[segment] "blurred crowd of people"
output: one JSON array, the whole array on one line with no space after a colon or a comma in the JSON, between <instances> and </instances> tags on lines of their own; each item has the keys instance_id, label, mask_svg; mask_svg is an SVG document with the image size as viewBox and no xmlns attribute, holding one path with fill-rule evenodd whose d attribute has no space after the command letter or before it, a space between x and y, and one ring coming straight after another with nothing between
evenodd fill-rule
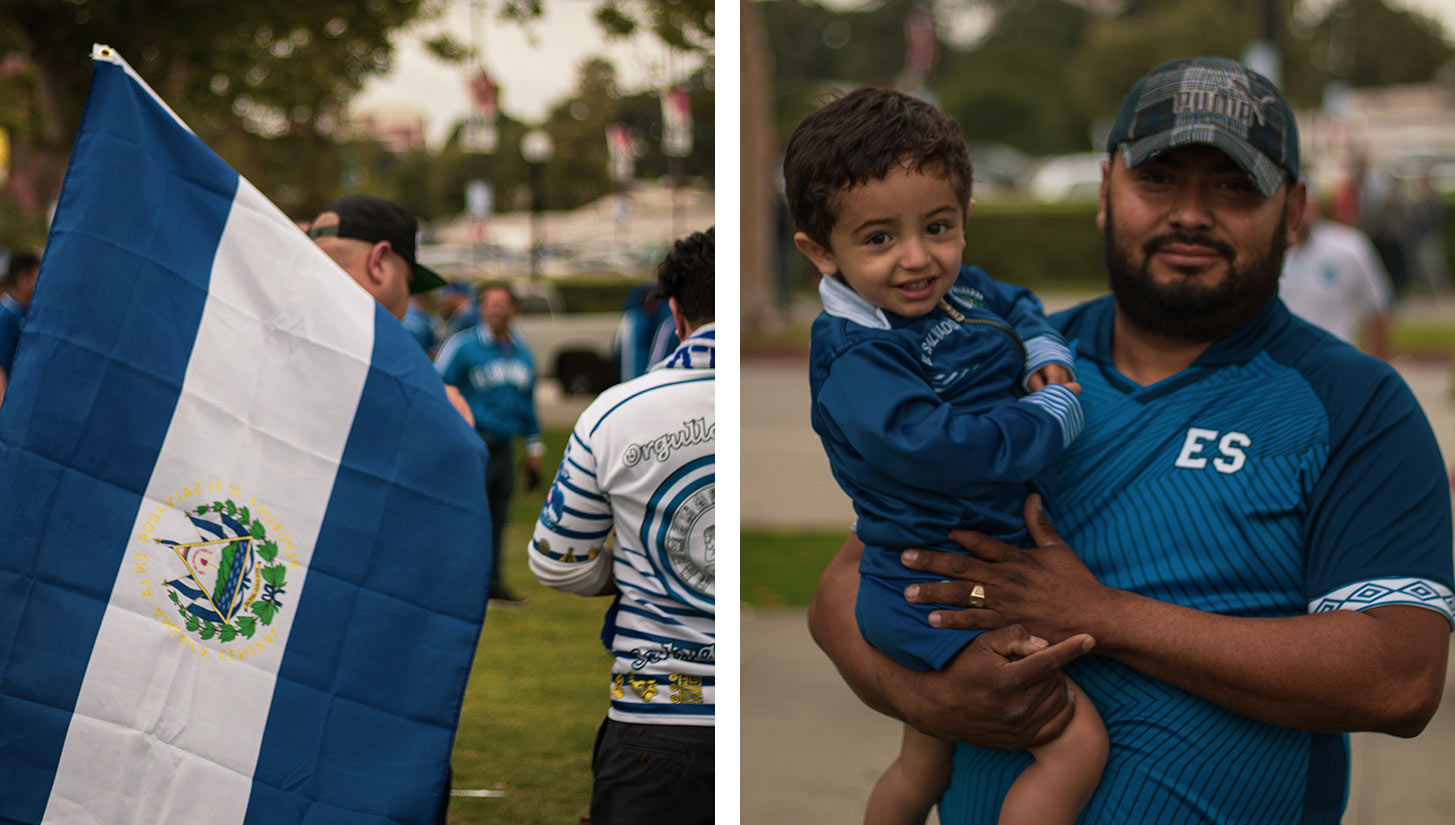
<instances>
[{"instance_id":1,"label":"blurred crowd of people","mask_svg":"<svg viewBox=\"0 0 1455 825\"><path fill-rule=\"evenodd\" d=\"M1279 295L1293 312L1380 358L1390 358L1389 319L1397 301L1416 292L1435 299L1450 287L1444 251L1443 204L1428 174L1403 180L1360 156L1345 176L1326 192L1310 186L1310 205L1297 232L1299 240L1286 254Z\"/></svg>"},{"instance_id":2,"label":"blurred crowd of people","mask_svg":"<svg viewBox=\"0 0 1455 825\"><path fill-rule=\"evenodd\" d=\"M1437 295L1449 286L1449 275L1443 249L1443 204L1431 178L1427 173L1407 178L1397 176L1387 167L1372 163L1361 155L1354 160L1350 170L1333 188L1328 201L1328 216L1338 223L1358 229L1367 234L1379 256L1396 297L1401 297L1413 288Z\"/></svg>"}]
</instances>

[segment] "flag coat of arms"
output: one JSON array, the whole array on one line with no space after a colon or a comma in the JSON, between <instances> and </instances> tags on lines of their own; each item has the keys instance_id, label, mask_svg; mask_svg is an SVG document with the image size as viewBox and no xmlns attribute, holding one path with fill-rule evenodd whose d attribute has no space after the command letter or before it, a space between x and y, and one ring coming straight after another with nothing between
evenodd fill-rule
<instances>
[{"instance_id":1,"label":"flag coat of arms","mask_svg":"<svg viewBox=\"0 0 1455 825\"><path fill-rule=\"evenodd\" d=\"M0 418L0 823L208 823L429 823L441 799L463 693L484 614L491 559L483 445L450 405L435 371L407 333L265 198L202 144L113 51L96 47L92 85Z\"/></svg>"}]
</instances>

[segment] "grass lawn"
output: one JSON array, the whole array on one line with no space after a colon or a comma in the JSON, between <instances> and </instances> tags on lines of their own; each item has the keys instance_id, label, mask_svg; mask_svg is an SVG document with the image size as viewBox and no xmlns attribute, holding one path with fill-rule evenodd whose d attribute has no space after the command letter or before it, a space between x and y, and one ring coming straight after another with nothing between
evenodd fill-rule
<instances>
[{"instance_id":1,"label":"grass lawn","mask_svg":"<svg viewBox=\"0 0 1455 825\"><path fill-rule=\"evenodd\" d=\"M607 709L611 661L599 638L601 619L611 600L604 598L583 598L550 590L538 584L527 567L526 548L547 487L559 461L568 430L545 432L547 448L541 489L533 492L518 489L505 533L504 579L512 590L531 599L527 608L489 607L467 690L453 757L454 789L505 791L499 798L451 798L450 824L503 823L514 825L573 825L588 811L591 780L590 757L596 729Z\"/></svg>"},{"instance_id":2,"label":"grass lawn","mask_svg":"<svg viewBox=\"0 0 1455 825\"><path fill-rule=\"evenodd\" d=\"M1427 321L1406 321L1393 323L1390 330L1390 347L1393 352L1425 354L1438 353L1448 355L1455 354L1455 323L1445 324L1434 323Z\"/></svg>"},{"instance_id":3,"label":"grass lawn","mask_svg":"<svg viewBox=\"0 0 1455 825\"><path fill-rule=\"evenodd\" d=\"M741 534L741 583L743 604L757 606L807 606L812 597L822 570L845 540L845 531L764 531L743 530Z\"/></svg>"}]
</instances>

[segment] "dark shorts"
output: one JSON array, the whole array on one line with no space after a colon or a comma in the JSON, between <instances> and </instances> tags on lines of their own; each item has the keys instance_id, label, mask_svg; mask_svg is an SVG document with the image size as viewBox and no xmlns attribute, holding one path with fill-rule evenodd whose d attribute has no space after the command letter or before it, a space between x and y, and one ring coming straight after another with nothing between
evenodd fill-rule
<instances>
[{"instance_id":1,"label":"dark shorts","mask_svg":"<svg viewBox=\"0 0 1455 825\"><path fill-rule=\"evenodd\" d=\"M678 825L709 825L714 822L714 727L705 726L658 725L622 723L607 718L599 728L592 759L593 784L590 814L591 825L636 825L660 820Z\"/></svg>"}]
</instances>

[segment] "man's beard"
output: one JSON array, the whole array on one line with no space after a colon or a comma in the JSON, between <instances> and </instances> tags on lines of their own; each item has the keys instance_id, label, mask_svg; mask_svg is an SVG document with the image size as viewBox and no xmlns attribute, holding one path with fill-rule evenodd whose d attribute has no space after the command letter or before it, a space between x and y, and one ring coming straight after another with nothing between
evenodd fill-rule
<instances>
[{"instance_id":1,"label":"man's beard","mask_svg":"<svg viewBox=\"0 0 1455 825\"><path fill-rule=\"evenodd\" d=\"M1142 247L1143 260L1139 269L1119 243L1114 231L1112 204L1108 198L1103 240L1105 264L1119 313L1137 329L1175 339L1200 342L1218 340L1239 330L1270 305L1276 296L1286 247L1286 215L1280 211L1280 220L1264 254L1239 267L1232 246L1196 233L1172 232L1149 239ZM1148 270L1155 251L1170 243L1193 244L1213 249L1228 261L1228 272L1220 283L1207 287L1189 280L1165 285L1156 284Z\"/></svg>"}]
</instances>

